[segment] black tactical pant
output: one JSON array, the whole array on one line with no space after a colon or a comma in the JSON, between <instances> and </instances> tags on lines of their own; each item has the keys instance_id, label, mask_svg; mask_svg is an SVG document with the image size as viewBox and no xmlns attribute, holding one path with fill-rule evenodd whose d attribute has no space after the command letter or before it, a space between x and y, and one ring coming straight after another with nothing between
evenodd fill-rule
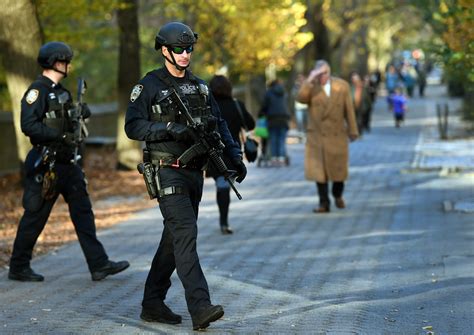
<instances>
[{"instance_id":1,"label":"black tactical pant","mask_svg":"<svg viewBox=\"0 0 474 335\"><path fill-rule=\"evenodd\" d=\"M159 200L160 209L164 219L164 225L161 240L157 251L155 255L146 281L142 306L146 308L152 308L157 305L157 302L165 300L167 292L171 285L170 278L175 268L185 290L185 296L189 312L192 316L199 307L210 305L208 285L200 265L196 244L197 232L198 207L201 199L203 188L203 178L202 171L195 170L168 168L161 168L159 172L161 185L162 188L173 186L181 188L185 193L162 196Z\"/></svg>"},{"instance_id":2,"label":"black tactical pant","mask_svg":"<svg viewBox=\"0 0 474 335\"><path fill-rule=\"evenodd\" d=\"M36 182L31 175L26 177L23 199L23 204L25 211L20 221L14 243L10 264L11 271L19 271L29 267L34 246L47 221L53 206L59 195L62 194L69 207L69 212L81 247L86 259L88 267L91 272L101 267L107 263L108 257L101 243L97 238L94 216L90 200L86 188L86 184L83 172L79 166L70 164L56 164L57 182L55 196L49 200L44 200L41 196L41 184Z\"/></svg>"}]
</instances>

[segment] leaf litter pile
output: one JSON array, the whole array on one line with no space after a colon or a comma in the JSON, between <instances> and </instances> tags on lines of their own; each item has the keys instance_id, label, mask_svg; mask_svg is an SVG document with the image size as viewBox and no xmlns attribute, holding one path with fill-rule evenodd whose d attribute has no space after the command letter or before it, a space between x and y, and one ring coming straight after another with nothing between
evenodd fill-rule
<instances>
[{"instance_id":1,"label":"leaf litter pile","mask_svg":"<svg viewBox=\"0 0 474 335\"><path fill-rule=\"evenodd\" d=\"M116 160L113 152L105 152L101 149L88 150L84 168L88 183L88 190L92 203L97 230L105 229L123 221L137 211L158 205L155 201L150 201L147 194L142 176L136 170L130 171L121 171L115 170ZM23 213L22 201L23 189L21 183L20 172L0 176L0 267L6 267L8 264L19 221ZM60 195L54 206L45 228L39 237L34 249L34 257L48 252L66 243L78 240L70 217L67 204Z\"/></svg>"}]
</instances>

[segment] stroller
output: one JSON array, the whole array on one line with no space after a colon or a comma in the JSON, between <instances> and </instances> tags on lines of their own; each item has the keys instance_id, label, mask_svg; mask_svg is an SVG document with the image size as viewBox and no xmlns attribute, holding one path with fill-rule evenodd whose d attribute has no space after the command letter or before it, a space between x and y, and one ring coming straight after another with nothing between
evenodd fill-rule
<instances>
[{"instance_id":1,"label":"stroller","mask_svg":"<svg viewBox=\"0 0 474 335\"><path fill-rule=\"evenodd\" d=\"M287 154L284 158L284 161L276 160L273 158L271 156L270 144L267 138L260 138L260 151L257 160L257 167L274 167L289 166L290 164L290 158Z\"/></svg>"}]
</instances>

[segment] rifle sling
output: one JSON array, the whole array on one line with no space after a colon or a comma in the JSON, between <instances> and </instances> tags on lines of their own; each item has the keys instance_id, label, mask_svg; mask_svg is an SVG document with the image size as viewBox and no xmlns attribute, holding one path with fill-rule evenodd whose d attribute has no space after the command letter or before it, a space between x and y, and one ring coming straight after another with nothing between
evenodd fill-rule
<instances>
[{"instance_id":1,"label":"rifle sling","mask_svg":"<svg viewBox=\"0 0 474 335\"><path fill-rule=\"evenodd\" d=\"M201 169L203 165L199 162L193 162L189 164L194 157L200 156L194 152L202 152L197 148L192 149L197 145L194 145L183 153L180 157L176 158L176 156L166 152L155 151L151 151L150 154L151 161L155 166L164 167L168 167L181 168L186 167L192 169Z\"/></svg>"}]
</instances>

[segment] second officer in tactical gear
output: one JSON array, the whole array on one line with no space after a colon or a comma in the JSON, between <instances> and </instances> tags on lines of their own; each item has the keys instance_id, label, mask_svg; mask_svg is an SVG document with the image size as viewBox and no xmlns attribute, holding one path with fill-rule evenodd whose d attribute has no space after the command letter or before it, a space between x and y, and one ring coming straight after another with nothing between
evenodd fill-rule
<instances>
[{"instance_id":1,"label":"second officer in tactical gear","mask_svg":"<svg viewBox=\"0 0 474 335\"><path fill-rule=\"evenodd\" d=\"M146 281L142 306L141 319L148 321L176 324L181 323L181 316L174 314L164 303L167 292L171 285L170 278L175 268L184 288L188 310L192 318L193 330L204 329L224 315L223 306L211 304L208 286L199 261L196 244L198 209L203 189L203 172L207 159L206 155L197 155L189 164L183 164L178 158L193 145L193 131L181 113L177 112L176 104L170 104L169 95L176 92L196 122L206 125L210 132L219 133L224 146L224 152L233 164L238 176L236 180L240 182L245 178L246 170L240 149L233 140L206 83L192 74L188 69L192 53L198 36L185 24L178 22L172 22L164 25L157 34L155 41L155 48L164 58L164 67L146 74L132 90L126 115L125 130L129 138L145 142L143 175L150 173L146 170L151 167L160 208L164 221L162 237ZM154 197L153 189L150 195Z\"/></svg>"},{"instance_id":2,"label":"second officer in tactical gear","mask_svg":"<svg viewBox=\"0 0 474 335\"><path fill-rule=\"evenodd\" d=\"M75 108L79 108L84 119L90 116L90 111L85 104L81 106L74 106L70 92L61 85L60 81L68 75L73 54L72 50L67 44L60 42L48 42L40 48L37 60L43 70L42 74L30 85L21 102L21 128L25 135L29 137L33 147L28 154L25 162L26 174L23 201L24 213L19 224L10 262L9 279L23 281L43 281L44 277L31 269L30 263L34 246L47 221L56 200L60 193L68 204L71 218L90 271L94 281L101 280L108 276L125 270L130 264L126 261L116 262L110 261L101 243L97 238L93 211L86 187L85 177L81 167L77 165L76 149L79 144L74 132L76 126L71 116L76 112Z\"/></svg>"}]
</instances>

